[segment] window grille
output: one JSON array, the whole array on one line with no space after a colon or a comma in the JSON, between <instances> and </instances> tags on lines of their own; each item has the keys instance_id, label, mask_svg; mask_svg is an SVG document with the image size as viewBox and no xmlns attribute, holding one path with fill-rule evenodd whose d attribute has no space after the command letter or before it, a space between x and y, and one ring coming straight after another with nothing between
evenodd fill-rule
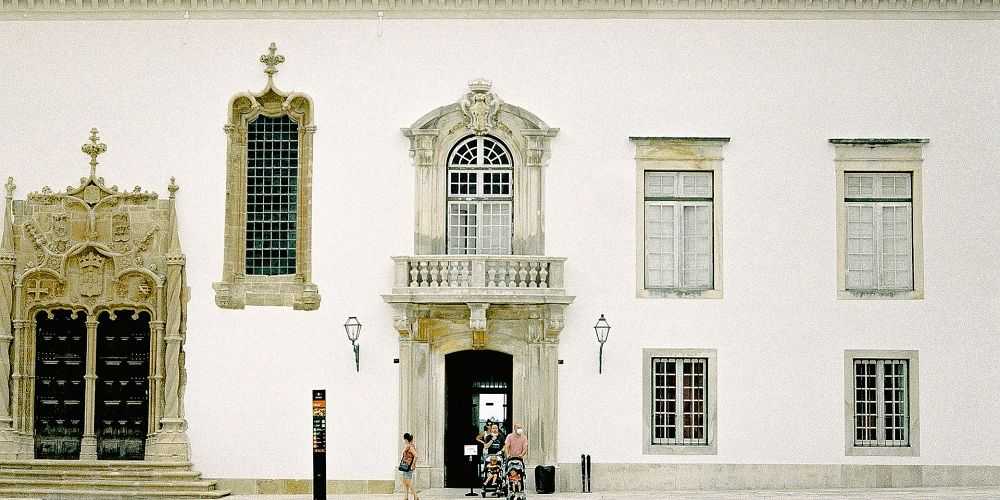
<instances>
[{"instance_id":1,"label":"window grille","mask_svg":"<svg viewBox=\"0 0 1000 500\"><path fill-rule=\"evenodd\" d=\"M707 358L689 358L651 357L653 379L651 388L653 405L651 429L652 433L651 440L653 444L666 445L708 445L708 438L706 428L706 395L709 381L707 379Z\"/></svg>"},{"instance_id":2,"label":"window grille","mask_svg":"<svg viewBox=\"0 0 1000 500\"><path fill-rule=\"evenodd\" d=\"M247 165L246 275L289 275L296 273L296 239L298 180L298 126L289 116L269 117L261 115L248 124Z\"/></svg>"},{"instance_id":3,"label":"window grille","mask_svg":"<svg viewBox=\"0 0 1000 500\"><path fill-rule=\"evenodd\" d=\"M845 199L847 219L846 288L858 290L913 290L912 206L911 173L867 173L847 172L846 177L846 190Z\"/></svg>"},{"instance_id":4,"label":"window grille","mask_svg":"<svg viewBox=\"0 0 1000 500\"><path fill-rule=\"evenodd\" d=\"M713 180L711 172L678 172L657 171L645 173L644 185L645 263L645 288L710 289L713 285Z\"/></svg>"},{"instance_id":5,"label":"window grille","mask_svg":"<svg viewBox=\"0 0 1000 500\"><path fill-rule=\"evenodd\" d=\"M510 254L512 236L513 168L509 151L499 140L488 136L473 136L465 139L454 147L448 162L448 193L447 250L449 254Z\"/></svg>"},{"instance_id":6,"label":"window grille","mask_svg":"<svg viewBox=\"0 0 1000 500\"><path fill-rule=\"evenodd\" d=\"M854 445L861 447L909 447L908 363L907 359L854 359L854 422L855 432Z\"/></svg>"}]
</instances>

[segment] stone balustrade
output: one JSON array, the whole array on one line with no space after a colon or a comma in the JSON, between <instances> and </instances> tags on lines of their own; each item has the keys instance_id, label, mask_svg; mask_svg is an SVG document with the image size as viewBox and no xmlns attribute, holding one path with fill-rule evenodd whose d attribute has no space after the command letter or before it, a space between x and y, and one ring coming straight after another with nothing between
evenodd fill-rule
<instances>
[{"instance_id":1,"label":"stone balustrade","mask_svg":"<svg viewBox=\"0 0 1000 500\"><path fill-rule=\"evenodd\" d=\"M393 295L404 295L416 302L465 302L479 298L492 302L521 303L542 303L561 302L556 298L565 296L563 273L565 258L559 257L519 255L512 256L480 255L419 255L392 257L395 264Z\"/></svg>"}]
</instances>

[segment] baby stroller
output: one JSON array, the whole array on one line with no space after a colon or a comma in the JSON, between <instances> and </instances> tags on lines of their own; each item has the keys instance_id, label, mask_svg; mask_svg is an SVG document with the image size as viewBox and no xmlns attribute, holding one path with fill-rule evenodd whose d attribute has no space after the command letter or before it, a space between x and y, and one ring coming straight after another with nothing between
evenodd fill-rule
<instances>
[{"instance_id":1,"label":"baby stroller","mask_svg":"<svg viewBox=\"0 0 1000 500\"><path fill-rule=\"evenodd\" d=\"M505 493L505 471L502 453L487 454L483 467L481 482L481 497L485 498L487 494L491 494L495 497L502 497Z\"/></svg>"},{"instance_id":2,"label":"baby stroller","mask_svg":"<svg viewBox=\"0 0 1000 500\"><path fill-rule=\"evenodd\" d=\"M503 489L508 500L526 500L524 481L526 468L522 458L516 457L512 457L507 460L504 468L505 474L505 483Z\"/></svg>"}]
</instances>

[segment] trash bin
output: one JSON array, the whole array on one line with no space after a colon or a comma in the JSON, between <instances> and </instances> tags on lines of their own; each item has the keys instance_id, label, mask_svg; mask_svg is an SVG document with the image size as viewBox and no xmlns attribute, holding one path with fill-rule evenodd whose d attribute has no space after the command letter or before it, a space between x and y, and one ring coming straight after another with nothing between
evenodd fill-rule
<instances>
[{"instance_id":1,"label":"trash bin","mask_svg":"<svg viewBox=\"0 0 1000 500\"><path fill-rule=\"evenodd\" d=\"M555 490L555 466L549 465L538 465L535 469L535 480L536 492L540 494L552 494Z\"/></svg>"}]
</instances>

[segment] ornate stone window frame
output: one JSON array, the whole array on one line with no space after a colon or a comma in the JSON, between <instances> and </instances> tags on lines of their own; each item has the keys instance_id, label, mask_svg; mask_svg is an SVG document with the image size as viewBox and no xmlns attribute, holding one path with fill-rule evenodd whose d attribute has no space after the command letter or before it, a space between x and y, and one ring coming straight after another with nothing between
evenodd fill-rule
<instances>
[{"instance_id":1,"label":"ornate stone window frame","mask_svg":"<svg viewBox=\"0 0 1000 500\"><path fill-rule=\"evenodd\" d=\"M276 54L276 45L271 43L268 54L261 56L260 61L266 65L267 86L258 93L243 92L234 95L229 102L227 123L224 128L228 138L226 175L227 181L223 275L221 281L213 284L216 304L221 308L242 309L246 306L289 306L297 310L317 310L321 299L316 285L312 283L311 268L311 209L313 136L317 128L314 123L313 102L308 95L297 92L283 92L274 85L273 76L277 71L276 65L284 62L284 56ZM247 214L246 173L248 124L261 115L271 117L288 116L298 124L298 194L296 248L296 273L287 275L247 275L246 270L246 238L245 233Z\"/></svg>"},{"instance_id":2,"label":"ornate stone window frame","mask_svg":"<svg viewBox=\"0 0 1000 500\"><path fill-rule=\"evenodd\" d=\"M448 156L456 144L471 135L491 135L504 143L511 153L513 166L513 237L511 247L513 255L544 255L544 214L543 167L547 164L550 154L550 140L558 134L558 129L550 127L535 115L519 107L503 102L492 90L492 82L478 78L469 83L469 90L458 102L437 108L417 120L411 127L402 129L403 134L410 139L410 154L417 171L415 177L415 221L414 250L417 255L446 255L447 199L447 167Z\"/></svg>"},{"instance_id":3,"label":"ornate stone window frame","mask_svg":"<svg viewBox=\"0 0 1000 500\"><path fill-rule=\"evenodd\" d=\"M642 454L647 455L716 455L718 450L717 435L717 379L718 353L717 349L684 349L662 348L645 348L642 352L642 372L643 416ZM703 358L707 360L705 400L705 429L707 437L707 445L669 445L652 443L652 399L651 390L653 381L652 374L652 359L661 357L678 358Z\"/></svg>"},{"instance_id":4,"label":"ornate stone window frame","mask_svg":"<svg viewBox=\"0 0 1000 500\"><path fill-rule=\"evenodd\" d=\"M844 388L845 456L886 456L919 457L920 453L919 384L919 351L915 350L844 350ZM855 446L854 434L855 430L854 423L855 389L854 368L854 359L907 359L907 395L909 421L908 426L909 445L889 447L881 446Z\"/></svg>"},{"instance_id":5,"label":"ornate stone window frame","mask_svg":"<svg viewBox=\"0 0 1000 500\"><path fill-rule=\"evenodd\" d=\"M835 150L837 245L836 275L837 279L837 299L924 299L923 237L922 224L922 148L930 140L921 138L835 138L829 140ZM846 266L847 244L847 212L845 200L845 177L847 172L903 172L911 174L912 256L913 290L856 290L847 288L847 271Z\"/></svg>"},{"instance_id":6,"label":"ornate stone window frame","mask_svg":"<svg viewBox=\"0 0 1000 500\"><path fill-rule=\"evenodd\" d=\"M722 172L723 158L722 149L731 139L724 137L633 137L629 139L636 147L636 243L636 298L688 298L719 299L723 298L722 225ZM669 288L647 288L645 284L645 173L654 171L707 171L712 173L713 183L712 193L713 277L711 288L701 289Z\"/></svg>"}]
</instances>

